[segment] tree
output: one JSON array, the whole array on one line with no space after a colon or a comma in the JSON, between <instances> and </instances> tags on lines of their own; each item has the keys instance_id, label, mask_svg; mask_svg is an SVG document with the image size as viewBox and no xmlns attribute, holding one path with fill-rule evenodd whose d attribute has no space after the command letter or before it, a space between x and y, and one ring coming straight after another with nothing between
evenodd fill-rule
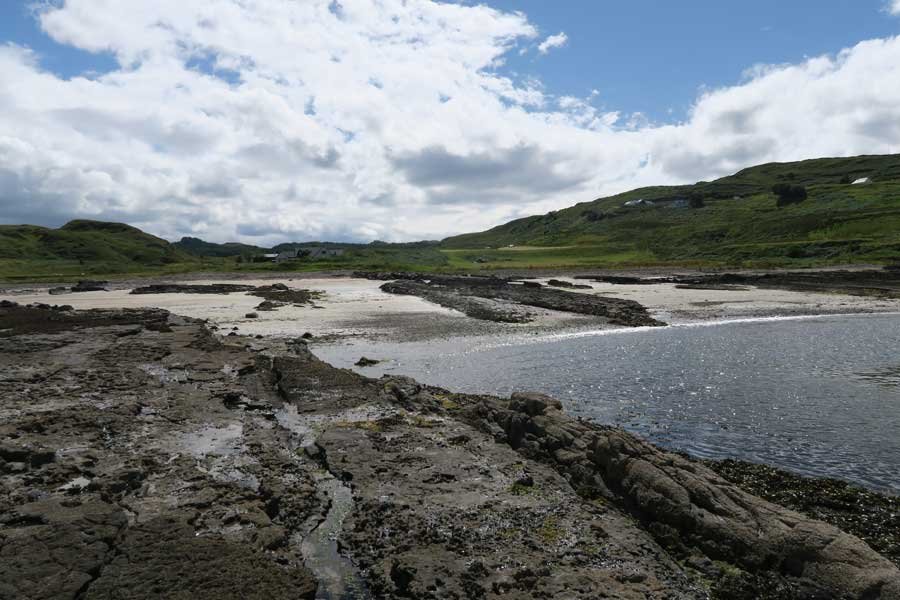
<instances>
[{"instance_id":1,"label":"tree","mask_svg":"<svg viewBox=\"0 0 900 600\"><path fill-rule=\"evenodd\" d=\"M853 180L849 174L847 174L842 177L840 181L840 184L846 185L850 184L854 181Z\"/></svg>"},{"instance_id":2,"label":"tree","mask_svg":"<svg viewBox=\"0 0 900 600\"><path fill-rule=\"evenodd\" d=\"M780 207L803 202L808 198L808 192L804 186L791 184L780 183L773 186L772 191L777 197L776 206Z\"/></svg>"}]
</instances>

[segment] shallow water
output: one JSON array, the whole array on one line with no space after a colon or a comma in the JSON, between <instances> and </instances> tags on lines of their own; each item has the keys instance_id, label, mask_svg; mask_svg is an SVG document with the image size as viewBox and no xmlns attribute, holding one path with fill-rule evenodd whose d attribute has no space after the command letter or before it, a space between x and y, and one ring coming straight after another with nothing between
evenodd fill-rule
<instances>
[{"instance_id":1,"label":"shallow water","mask_svg":"<svg viewBox=\"0 0 900 600\"><path fill-rule=\"evenodd\" d=\"M362 355L388 361L359 371L375 376L386 373L410 375L421 381L458 391L508 395L514 391L543 391L564 401L568 413L623 427L665 447L684 450L696 456L712 458L731 457L777 465L805 475L837 477L877 489L900 492L900 315L846 315L825 317L753 319L652 329L636 329L513 338L471 338L422 343L359 343L348 346L321 346L314 349L323 360L347 368Z\"/></svg>"}]
</instances>

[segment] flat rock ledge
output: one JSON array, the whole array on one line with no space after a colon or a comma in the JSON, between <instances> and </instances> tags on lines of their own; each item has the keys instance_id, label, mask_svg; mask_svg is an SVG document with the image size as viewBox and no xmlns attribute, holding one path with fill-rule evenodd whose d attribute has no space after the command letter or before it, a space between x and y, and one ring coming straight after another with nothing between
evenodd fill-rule
<instances>
[{"instance_id":1,"label":"flat rock ledge","mask_svg":"<svg viewBox=\"0 0 900 600\"><path fill-rule=\"evenodd\" d=\"M368 378L318 361L304 342L218 337L203 323L158 311L84 311L3 303L0 316L0 598L279 598L496 599L692 598L900 599L900 572L894 564L848 533L748 494L698 462L659 449L627 433L567 417L557 400L525 392L508 398L455 394L401 377Z\"/></svg>"},{"instance_id":2,"label":"flat rock ledge","mask_svg":"<svg viewBox=\"0 0 900 600\"><path fill-rule=\"evenodd\" d=\"M476 277L409 275L403 278L383 284L380 289L388 293L403 295L413 295L448 308L458 310L473 318L500 322L525 323L533 320L528 308L537 308L605 318L609 324L628 327L648 327L665 326L663 322L654 319L643 305L631 300L592 295L545 287L534 282L520 282L491 277Z\"/></svg>"}]
</instances>

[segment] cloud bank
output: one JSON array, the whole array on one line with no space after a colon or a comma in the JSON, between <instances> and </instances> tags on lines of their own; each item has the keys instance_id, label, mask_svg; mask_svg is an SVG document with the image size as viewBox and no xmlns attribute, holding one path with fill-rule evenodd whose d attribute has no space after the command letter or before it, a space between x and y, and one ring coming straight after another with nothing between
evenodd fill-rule
<instances>
[{"instance_id":1,"label":"cloud bank","mask_svg":"<svg viewBox=\"0 0 900 600\"><path fill-rule=\"evenodd\" d=\"M172 239L185 235L265 244L291 239L412 240L482 229L519 216L546 211L640 185L710 179L761 162L831 155L900 152L900 38L880 39L794 65L754 67L739 85L703 92L684 123L657 125L617 112L599 112L588 98L556 97L532 81L518 81L501 73L504 56L536 42L540 34L524 15L478 6L420 0L158 0L152 3L125 3L114 0L68 0L41 9L41 28L57 42L91 52L112 52L120 66L103 75L62 79L44 70L32 50L14 45L0 46L0 221L57 225L72 217L123 220Z\"/></svg>"}]
</instances>

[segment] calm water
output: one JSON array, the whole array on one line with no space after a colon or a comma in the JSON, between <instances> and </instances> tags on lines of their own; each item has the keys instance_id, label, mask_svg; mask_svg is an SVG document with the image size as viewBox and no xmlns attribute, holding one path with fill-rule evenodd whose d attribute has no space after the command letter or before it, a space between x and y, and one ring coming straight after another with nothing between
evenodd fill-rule
<instances>
[{"instance_id":1,"label":"calm water","mask_svg":"<svg viewBox=\"0 0 900 600\"><path fill-rule=\"evenodd\" d=\"M794 320L764 320L526 338L510 340L475 338L408 344L364 344L315 348L320 357L339 366L349 366L362 355L389 361L360 371L376 377L383 372L406 375L456 391L488 393L505 396L515 391L543 391L564 401L567 413L622 427L664 446L711 458L733 457L779 465L802 474L837 477L880 489L900 492L900 315L868 315L823 317Z\"/></svg>"}]
</instances>

